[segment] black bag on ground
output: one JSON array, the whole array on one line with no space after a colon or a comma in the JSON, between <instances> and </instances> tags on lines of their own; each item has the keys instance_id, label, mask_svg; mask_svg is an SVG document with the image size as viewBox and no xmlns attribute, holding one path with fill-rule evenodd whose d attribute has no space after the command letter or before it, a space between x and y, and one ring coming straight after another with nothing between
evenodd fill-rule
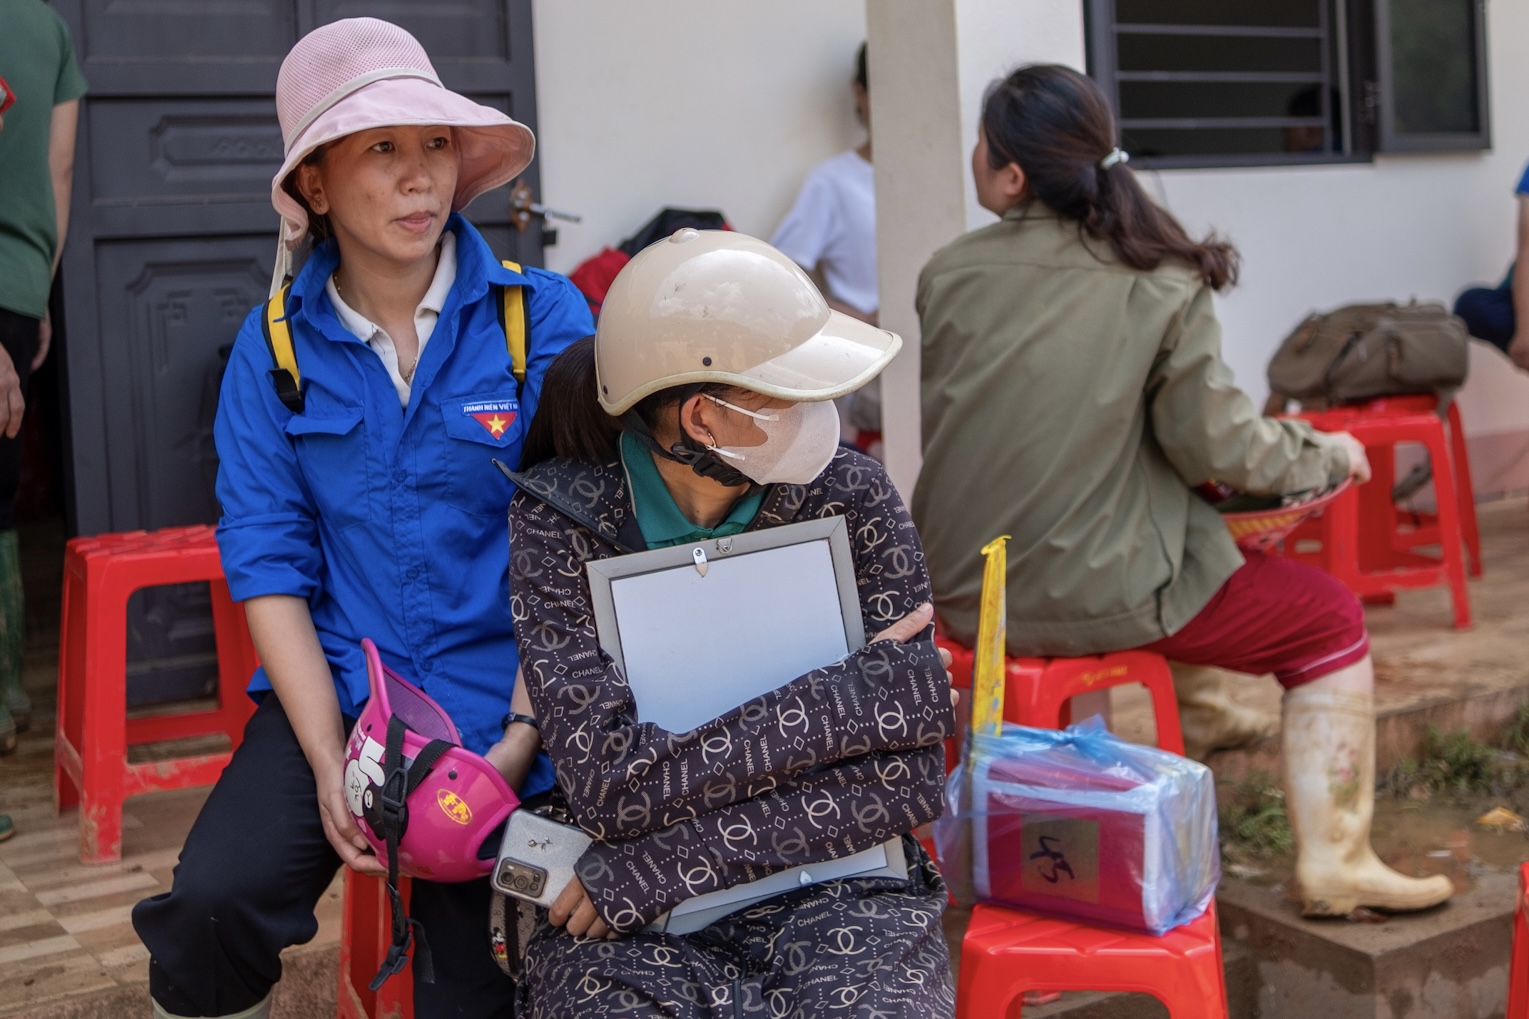
<instances>
[{"instance_id":1,"label":"black bag on ground","mask_svg":"<svg viewBox=\"0 0 1529 1019\"><path fill-rule=\"evenodd\" d=\"M1468 371L1468 333L1463 321L1437 303L1357 304L1310 316L1285 339L1269 364L1267 374L1271 392L1279 398L1300 400L1305 405L1349 403L1380 396L1419 393L1447 394L1463 385Z\"/></svg>"}]
</instances>

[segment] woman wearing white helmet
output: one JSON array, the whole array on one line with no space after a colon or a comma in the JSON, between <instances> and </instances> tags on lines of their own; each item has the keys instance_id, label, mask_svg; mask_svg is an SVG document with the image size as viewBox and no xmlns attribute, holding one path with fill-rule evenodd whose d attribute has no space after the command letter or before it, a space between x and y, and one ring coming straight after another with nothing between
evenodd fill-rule
<instances>
[{"instance_id":1,"label":"woman wearing white helmet","mask_svg":"<svg viewBox=\"0 0 1529 1019\"><path fill-rule=\"evenodd\" d=\"M346 734L369 697L363 637L374 641L382 662L421 686L448 714L467 752L486 756L523 795L551 787L551 765L535 763L535 728L506 720L515 686L516 650L506 613L508 554L504 510L513 488L490 464L495 457L515 462L548 365L569 343L592 330L585 302L561 276L501 264L457 209L519 173L532 158L532 133L508 117L445 89L418 42L401 28L375 19L349 19L322 27L298 42L281 67L276 98L287 154L271 188L283 231L272 302L252 312L238 335L224 381L216 426L221 557L232 595L243 602L262 665L250 687L260 705L185 844L171 891L138 904L133 922L151 953L150 990L159 1016L265 1016L283 949L315 936L314 907L342 863L364 872L383 872L356 823L363 798L344 789ZM487 932L490 895L486 879L456 885L415 880L410 910L432 951L434 981L428 980L420 938L414 955L417 1015L490 1016L508 1014L514 988L496 966ZM286 285L292 250L309 237L317 243L302 270ZM395 925L399 965L411 926Z\"/></svg>"},{"instance_id":2,"label":"woman wearing white helmet","mask_svg":"<svg viewBox=\"0 0 1529 1019\"><path fill-rule=\"evenodd\" d=\"M876 462L840 445L833 401L875 377L899 349L898 337L831 311L798 266L763 242L734 233L684 230L640 253L618 276L606 298L596 339L572 346L549 373L545 401L557 410L534 424L511 509L511 603L529 692L571 816L596 840L578 863L578 877L540 920L525 952L521 999L531 1016L712 1016L720 1006L742 1015L809 1015L850 1007L858 1014L931 1017L953 1012L948 953L940 926L946 891L911 830L943 812L943 740L954 731L949 678L932 638L929 584L917 535L895 489ZM687 733L670 733L637 720L629 688L598 644L584 565L587 561L834 515L846 517L870 646L802 677L782 675L780 688ZM900 835L908 862L906 877L868 877L808 884L680 936L643 929L684 899L785 868L863 851ZM805 725L809 741L778 739L788 714L793 732Z\"/></svg>"}]
</instances>

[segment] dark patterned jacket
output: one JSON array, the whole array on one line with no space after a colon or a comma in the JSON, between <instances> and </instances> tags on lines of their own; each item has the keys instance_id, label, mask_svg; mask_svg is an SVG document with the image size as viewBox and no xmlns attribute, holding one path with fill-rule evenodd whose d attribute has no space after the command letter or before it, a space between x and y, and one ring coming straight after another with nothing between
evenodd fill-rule
<instances>
[{"instance_id":1,"label":"dark patterned jacket","mask_svg":"<svg viewBox=\"0 0 1529 1019\"><path fill-rule=\"evenodd\" d=\"M948 683L930 631L907 643L877 642L834 664L795 679L688 733L671 733L638 720L627 683L599 646L584 563L645 549L620 461L599 466L553 459L514 477L520 489L510 504L511 608L529 692L563 793L577 822L597 840L579 864L579 875L600 915L617 932L638 930L684 900L789 867L858 853L938 817L944 808L943 740L955 732ZM772 485L749 531L838 514L846 516L867 635L877 633L931 597L924 555L909 514L878 462L842 449L812 485Z\"/></svg>"}]
</instances>

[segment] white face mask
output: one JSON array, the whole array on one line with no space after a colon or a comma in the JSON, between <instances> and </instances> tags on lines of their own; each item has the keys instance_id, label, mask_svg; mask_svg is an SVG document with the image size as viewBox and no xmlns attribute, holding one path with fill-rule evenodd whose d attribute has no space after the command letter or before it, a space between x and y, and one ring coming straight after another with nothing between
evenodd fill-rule
<instances>
[{"instance_id":1,"label":"white face mask","mask_svg":"<svg viewBox=\"0 0 1529 1019\"><path fill-rule=\"evenodd\" d=\"M832 460L840 439L840 422L837 410L831 401L799 403L777 410L758 412L746 409L708 395L708 399L723 407L754 419L767 438L759 445L743 447L708 446L710 451L724 458L740 472L758 484L808 484L817 478Z\"/></svg>"}]
</instances>

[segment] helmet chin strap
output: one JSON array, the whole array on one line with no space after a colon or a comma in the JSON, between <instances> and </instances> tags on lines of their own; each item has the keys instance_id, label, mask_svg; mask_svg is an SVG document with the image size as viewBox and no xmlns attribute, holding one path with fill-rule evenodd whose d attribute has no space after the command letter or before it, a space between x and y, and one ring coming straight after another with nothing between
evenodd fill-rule
<instances>
[{"instance_id":1,"label":"helmet chin strap","mask_svg":"<svg viewBox=\"0 0 1529 1019\"><path fill-rule=\"evenodd\" d=\"M680 423L680 440L665 449L636 410L632 409L621 416L622 425L632 432L651 451L662 458L689 466L697 475L728 487L751 486L755 484L750 478L689 436Z\"/></svg>"}]
</instances>

